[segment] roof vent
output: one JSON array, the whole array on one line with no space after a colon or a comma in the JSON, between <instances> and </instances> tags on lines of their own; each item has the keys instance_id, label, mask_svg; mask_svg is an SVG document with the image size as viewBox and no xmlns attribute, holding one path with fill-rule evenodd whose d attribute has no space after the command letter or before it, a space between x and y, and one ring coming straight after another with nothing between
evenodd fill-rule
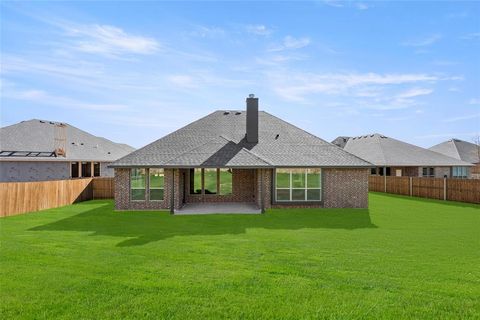
<instances>
[{"instance_id":1,"label":"roof vent","mask_svg":"<svg viewBox=\"0 0 480 320\"><path fill-rule=\"evenodd\" d=\"M81 141L80 145L84 145L83 141L82 143Z\"/></svg>"},{"instance_id":2,"label":"roof vent","mask_svg":"<svg viewBox=\"0 0 480 320\"><path fill-rule=\"evenodd\" d=\"M107 154L111 154L110 150L108 153L107 151Z\"/></svg>"},{"instance_id":3,"label":"roof vent","mask_svg":"<svg viewBox=\"0 0 480 320\"><path fill-rule=\"evenodd\" d=\"M278 133L275 137L275 141L276 140L279 138L279 134Z\"/></svg>"},{"instance_id":4,"label":"roof vent","mask_svg":"<svg viewBox=\"0 0 480 320\"><path fill-rule=\"evenodd\" d=\"M240 115L242 113L237 111L235 114L236 115Z\"/></svg>"},{"instance_id":5,"label":"roof vent","mask_svg":"<svg viewBox=\"0 0 480 320\"><path fill-rule=\"evenodd\" d=\"M45 123L45 121L39 120L40 123Z\"/></svg>"},{"instance_id":6,"label":"roof vent","mask_svg":"<svg viewBox=\"0 0 480 320\"><path fill-rule=\"evenodd\" d=\"M231 114L229 113L231 112L226 111L222 114L227 115Z\"/></svg>"},{"instance_id":7,"label":"roof vent","mask_svg":"<svg viewBox=\"0 0 480 320\"><path fill-rule=\"evenodd\" d=\"M54 122L50 121L49 123L53 125L54 124L56 124Z\"/></svg>"}]
</instances>

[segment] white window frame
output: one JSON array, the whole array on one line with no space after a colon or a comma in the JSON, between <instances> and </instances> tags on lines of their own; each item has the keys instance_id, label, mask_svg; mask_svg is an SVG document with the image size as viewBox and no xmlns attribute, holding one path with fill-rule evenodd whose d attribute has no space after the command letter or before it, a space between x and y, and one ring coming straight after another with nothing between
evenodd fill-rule
<instances>
[{"instance_id":1,"label":"white window frame","mask_svg":"<svg viewBox=\"0 0 480 320\"><path fill-rule=\"evenodd\" d=\"M321 168L276 168L275 171L275 184L274 189L275 197L275 201L281 203L292 203L317 202L321 202L323 197L323 185L322 181L323 177L323 172ZM320 170L320 188L308 188L308 169L315 169ZM289 188L281 187L282 188L277 187L277 169L284 170L289 170ZM305 188L293 188L293 184L292 173L293 170L303 170L304 174L305 182ZM293 190L305 190L305 196L304 200L293 200ZM320 190L320 199L316 200L308 200L308 190ZM277 194L277 190L289 190L289 200L279 200Z\"/></svg>"}]
</instances>

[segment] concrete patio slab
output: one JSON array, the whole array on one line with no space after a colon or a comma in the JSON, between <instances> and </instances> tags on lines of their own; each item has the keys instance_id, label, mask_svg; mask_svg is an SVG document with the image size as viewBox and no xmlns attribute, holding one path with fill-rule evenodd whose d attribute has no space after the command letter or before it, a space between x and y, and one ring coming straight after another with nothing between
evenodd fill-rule
<instances>
[{"instance_id":1,"label":"concrete patio slab","mask_svg":"<svg viewBox=\"0 0 480 320\"><path fill-rule=\"evenodd\" d=\"M209 214L261 214L261 211L256 204L252 203L235 203L188 203L184 205L181 209L175 210L174 214L179 215Z\"/></svg>"}]
</instances>

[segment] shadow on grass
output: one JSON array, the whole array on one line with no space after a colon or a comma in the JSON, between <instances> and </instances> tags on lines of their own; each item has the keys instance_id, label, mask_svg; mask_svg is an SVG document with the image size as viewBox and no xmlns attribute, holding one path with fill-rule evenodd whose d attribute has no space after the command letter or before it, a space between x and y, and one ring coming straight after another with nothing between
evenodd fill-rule
<instances>
[{"instance_id":1,"label":"shadow on grass","mask_svg":"<svg viewBox=\"0 0 480 320\"><path fill-rule=\"evenodd\" d=\"M82 204L75 205L64 209L75 208L79 213L64 219L30 229L30 231L72 231L93 232L93 235L100 235L124 237L132 238L121 242L117 246L122 247L140 245L177 236L244 234L248 229L257 228L287 230L330 228L351 230L362 228L377 228L371 223L368 209L306 209L273 210L264 215L199 215L173 216L166 212L131 211L119 212L114 211L112 201L96 201L94 205L85 205L85 211L78 210Z\"/></svg>"}]
</instances>

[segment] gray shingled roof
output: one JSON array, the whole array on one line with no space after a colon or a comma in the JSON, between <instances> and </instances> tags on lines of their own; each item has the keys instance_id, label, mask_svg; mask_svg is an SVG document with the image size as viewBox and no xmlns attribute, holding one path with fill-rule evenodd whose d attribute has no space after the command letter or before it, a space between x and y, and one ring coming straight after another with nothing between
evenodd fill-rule
<instances>
[{"instance_id":1,"label":"gray shingled roof","mask_svg":"<svg viewBox=\"0 0 480 320\"><path fill-rule=\"evenodd\" d=\"M331 142L333 144L341 148L344 148L347 142L350 137L346 136L339 136Z\"/></svg>"},{"instance_id":2,"label":"gray shingled roof","mask_svg":"<svg viewBox=\"0 0 480 320\"><path fill-rule=\"evenodd\" d=\"M307 166L350 167L370 167L370 164L321 139L298 128L266 112L259 111L259 142L255 144L247 143L245 139L246 123L246 116L244 111L216 111L126 156L113 163L112 167L152 166L167 167L303 167Z\"/></svg>"},{"instance_id":3,"label":"gray shingled roof","mask_svg":"<svg viewBox=\"0 0 480 320\"><path fill-rule=\"evenodd\" d=\"M410 144L379 134L372 134L363 136L350 138L343 149L377 166L469 166L470 164L454 158L446 156L436 152Z\"/></svg>"},{"instance_id":4,"label":"gray shingled roof","mask_svg":"<svg viewBox=\"0 0 480 320\"><path fill-rule=\"evenodd\" d=\"M457 139L452 139L431 147L430 150L452 157L473 164L480 163L480 146L472 143Z\"/></svg>"},{"instance_id":5,"label":"gray shingled roof","mask_svg":"<svg viewBox=\"0 0 480 320\"><path fill-rule=\"evenodd\" d=\"M40 161L48 160L51 161L79 161L86 160L111 162L122 157L135 150L134 148L125 144L116 143L102 137L97 137L66 123L66 157L0 157L0 160L17 161L17 160ZM0 128L0 151L22 151L53 152L55 148L55 122L33 119L9 126Z\"/></svg>"}]
</instances>

